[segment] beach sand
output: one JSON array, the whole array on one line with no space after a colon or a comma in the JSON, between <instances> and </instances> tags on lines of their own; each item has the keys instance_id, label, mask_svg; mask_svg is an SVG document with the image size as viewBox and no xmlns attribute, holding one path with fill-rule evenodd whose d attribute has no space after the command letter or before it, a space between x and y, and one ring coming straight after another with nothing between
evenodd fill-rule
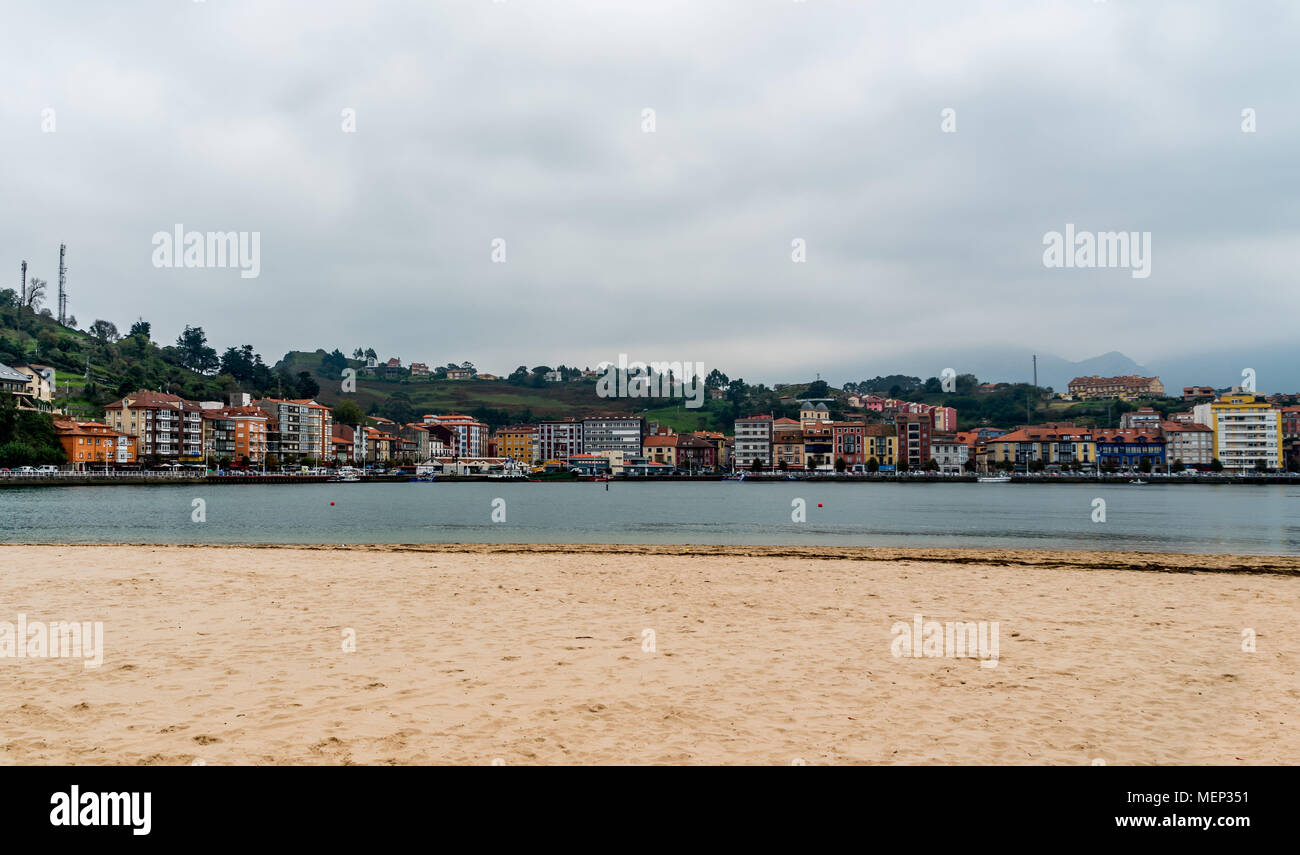
<instances>
[{"instance_id":1,"label":"beach sand","mask_svg":"<svg viewBox=\"0 0 1300 855\"><path fill-rule=\"evenodd\" d=\"M1 658L0 762L10 764L841 764L1300 764L1300 608L1300 559L1037 551L578 546L252 547L3 545L0 549L0 619L103 621L105 653L100 668L61 658ZM998 621L998 666L985 668L975 659L894 657L891 627L918 614L939 621ZM1256 652L1243 651L1243 630L1255 633ZM347 629L355 631L355 652L344 651Z\"/></svg>"}]
</instances>

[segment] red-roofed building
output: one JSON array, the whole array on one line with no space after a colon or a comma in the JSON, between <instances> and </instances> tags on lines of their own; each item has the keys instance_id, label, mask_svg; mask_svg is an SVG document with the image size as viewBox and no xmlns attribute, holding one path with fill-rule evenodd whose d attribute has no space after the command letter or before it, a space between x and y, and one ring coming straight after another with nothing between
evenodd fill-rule
<instances>
[{"instance_id":1,"label":"red-roofed building","mask_svg":"<svg viewBox=\"0 0 1300 855\"><path fill-rule=\"evenodd\" d=\"M104 424L110 429L136 437L136 455L143 463L152 463L155 458L164 461L187 463L201 463L203 458L203 429L200 404L171 394L140 390L106 406Z\"/></svg>"}]
</instances>

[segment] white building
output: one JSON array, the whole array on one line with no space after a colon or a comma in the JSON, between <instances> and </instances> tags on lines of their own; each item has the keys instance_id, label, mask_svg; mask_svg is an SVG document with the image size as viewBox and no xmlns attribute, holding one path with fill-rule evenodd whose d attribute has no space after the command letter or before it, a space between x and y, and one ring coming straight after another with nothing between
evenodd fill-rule
<instances>
[{"instance_id":1,"label":"white building","mask_svg":"<svg viewBox=\"0 0 1300 855\"><path fill-rule=\"evenodd\" d=\"M1254 471L1259 463L1269 469L1281 468L1283 461L1281 411L1250 394L1231 393L1223 396L1214 402L1196 405L1193 410L1196 422L1210 427L1213 432L1214 455L1228 471L1244 473Z\"/></svg>"},{"instance_id":2,"label":"white building","mask_svg":"<svg viewBox=\"0 0 1300 855\"><path fill-rule=\"evenodd\" d=\"M967 444L960 442L951 434L936 433L931 435L930 448L931 458L935 460L940 472L946 474L961 474L965 472L965 464L970 458L970 448Z\"/></svg>"},{"instance_id":3,"label":"white building","mask_svg":"<svg viewBox=\"0 0 1300 855\"><path fill-rule=\"evenodd\" d=\"M755 415L735 421L735 448L733 454L733 463L736 470L751 468L754 460L760 460L764 466L772 467L773 453L773 420L771 415Z\"/></svg>"}]
</instances>

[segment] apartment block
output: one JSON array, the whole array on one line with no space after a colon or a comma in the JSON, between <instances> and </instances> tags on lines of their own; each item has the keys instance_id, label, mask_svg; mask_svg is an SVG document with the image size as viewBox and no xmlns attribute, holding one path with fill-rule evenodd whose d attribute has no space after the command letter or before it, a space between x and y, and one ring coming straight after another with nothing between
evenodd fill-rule
<instances>
[{"instance_id":1,"label":"apartment block","mask_svg":"<svg viewBox=\"0 0 1300 855\"><path fill-rule=\"evenodd\" d=\"M1280 469L1283 464L1283 432L1281 411L1251 394L1227 394L1211 403L1198 404L1193 408L1197 422L1209 426L1213 432L1214 455L1228 471L1243 473L1254 471L1259 465L1269 469Z\"/></svg>"},{"instance_id":2,"label":"apartment block","mask_svg":"<svg viewBox=\"0 0 1300 855\"><path fill-rule=\"evenodd\" d=\"M932 420L928 414L900 414L895 417L895 426L898 439L898 452L899 466L905 461L909 469L922 469L931 458L930 442L932 430Z\"/></svg>"},{"instance_id":3,"label":"apartment block","mask_svg":"<svg viewBox=\"0 0 1300 855\"><path fill-rule=\"evenodd\" d=\"M203 446L209 462L222 457L229 458L235 467L260 466L263 462L269 446L268 435L269 416L260 408L252 406L206 409L202 411L203 434Z\"/></svg>"},{"instance_id":4,"label":"apartment block","mask_svg":"<svg viewBox=\"0 0 1300 855\"><path fill-rule=\"evenodd\" d=\"M756 459L761 465L771 467L773 459L773 417L769 415L753 415L735 421L735 444L733 454L734 468L739 469L750 469Z\"/></svg>"},{"instance_id":5,"label":"apartment block","mask_svg":"<svg viewBox=\"0 0 1300 855\"><path fill-rule=\"evenodd\" d=\"M171 394L140 390L106 406L104 424L113 430L136 437L136 454L141 461L149 462L156 457L168 462L201 463L203 458L203 437L202 410L199 404Z\"/></svg>"},{"instance_id":6,"label":"apartment block","mask_svg":"<svg viewBox=\"0 0 1300 855\"><path fill-rule=\"evenodd\" d=\"M445 415L425 415L422 423L442 426L450 429L455 438L455 447L452 451L453 456L479 458L486 458L488 450L490 431L489 426L467 415L454 413Z\"/></svg>"},{"instance_id":7,"label":"apartment block","mask_svg":"<svg viewBox=\"0 0 1300 855\"><path fill-rule=\"evenodd\" d=\"M582 453L583 443L583 422L574 420L553 420L538 422L533 459L540 461L564 460L573 455Z\"/></svg>"},{"instance_id":8,"label":"apartment block","mask_svg":"<svg viewBox=\"0 0 1300 855\"><path fill-rule=\"evenodd\" d=\"M1178 461L1189 467L1205 468L1211 464L1214 456L1213 432L1208 426L1199 424L1164 421L1161 427L1166 439L1166 461L1171 464Z\"/></svg>"},{"instance_id":9,"label":"apartment block","mask_svg":"<svg viewBox=\"0 0 1300 855\"><path fill-rule=\"evenodd\" d=\"M496 456L526 463L534 463L533 450L537 429L535 425L524 425L520 424L499 428L494 435L496 446Z\"/></svg>"},{"instance_id":10,"label":"apartment block","mask_svg":"<svg viewBox=\"0 0 1300 855\"><path fill-rule=\"evenodd\" d=\"M640 453L644 431L644 421L641 417L625 416L621 417L597 417L582 419L582 444L585 454L600 454L606 451L621 451L626 456L635 456Z\"/></svg>"},{"instance_id":11,"label":"apartment block","mask_svg":"<svg viewBox=\"0 0 1300 855\"><path fill-rule=\"evenodd\" d=\"M269 417L267 436L268 452L282 457L309 457L319 459L330 458L333 453L333 419L329 408L310 399L285 399L267 398L252 403Z\"/></svg>"}]
</instances>

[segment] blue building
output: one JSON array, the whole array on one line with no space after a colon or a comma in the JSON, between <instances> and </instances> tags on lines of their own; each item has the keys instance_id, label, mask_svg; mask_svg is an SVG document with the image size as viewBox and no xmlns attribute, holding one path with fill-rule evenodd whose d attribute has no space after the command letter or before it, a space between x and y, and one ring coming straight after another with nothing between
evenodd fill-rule
<instances>
[{"instance_id":1,"label":"blue building","mask_svg":"<svg viewBox=\"0 0 1300 855\"><path fill-rule=\"evenodd\" d=\"M1166 439L1159 430L1136 428L1132 429L1098 429L1093 432L1098 464L1103 467L1111 466L1121 469L1139 469L1143 462L1149 462L1153 468L1164 467L1166 462Z\"/></svg>"}]
</instances>

